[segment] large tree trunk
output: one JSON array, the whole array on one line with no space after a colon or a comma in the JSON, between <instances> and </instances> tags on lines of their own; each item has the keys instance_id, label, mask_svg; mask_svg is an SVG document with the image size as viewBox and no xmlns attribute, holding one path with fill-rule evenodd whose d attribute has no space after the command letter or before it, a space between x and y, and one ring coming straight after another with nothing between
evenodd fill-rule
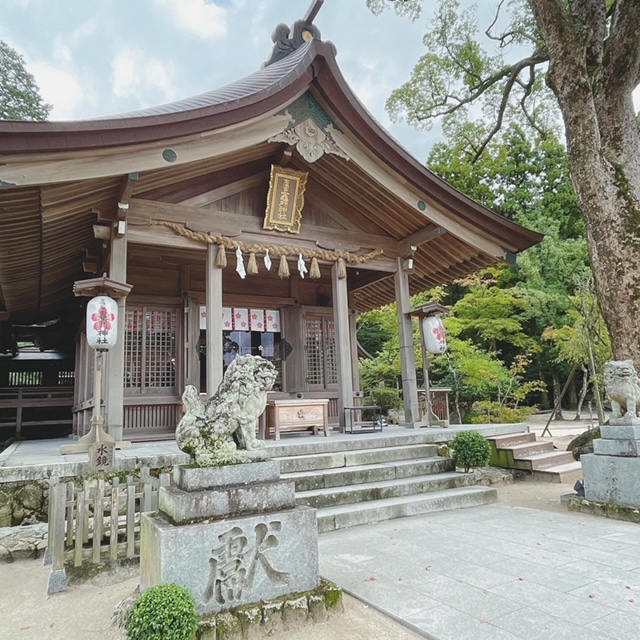
<instances>
[{"instance_id":1,"label":"large tree trunk","mask_svg":"<svg viewBox=\"0 0 640 640\"><path fill-rule=\"evenodd\" d=\"M640 323L637 318L640 298L640 139L631 96L640 74L640 2L636 0L618 0L608 39L604 41L605 0L570 0L569 7L558 0L528 0L548 49L550 60L548 83L556 95L563 115L573 184L585 217L592 265L601 309L611 335L614 356L618 359L631 358L640 364Z\"/></svg>"}]
</instances>

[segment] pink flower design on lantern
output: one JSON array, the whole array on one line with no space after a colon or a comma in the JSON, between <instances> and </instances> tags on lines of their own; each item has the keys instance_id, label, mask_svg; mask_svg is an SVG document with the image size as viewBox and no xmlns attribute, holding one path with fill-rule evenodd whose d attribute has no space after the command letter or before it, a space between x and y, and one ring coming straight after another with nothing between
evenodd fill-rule
<instances>
[{"instance_id":1,"label":"pink flower design on lantern","mask_svg":"<svg viewBox=\"0 0 640 640\"><path fill-rule=\"evenodd\" d=\"M433 329L433 333L437 340L438 340L442 341L446 339L445 331L443 325L439 325L434 327Z\"/></svg>"},{"instance_id":2,"label":"pink flower design on lantern","mask_svg":"<svg viewBox=\"0 0 640 640\"><path fill-rule=\"evenodd\" d=\"M97 331L111 331L112 327L112 323L115 318L115 314L109 312L105 306L101 306L97 313L93 313L91 316L91 320L94 321L94 329Z\"/></svg>"}]
</instances>

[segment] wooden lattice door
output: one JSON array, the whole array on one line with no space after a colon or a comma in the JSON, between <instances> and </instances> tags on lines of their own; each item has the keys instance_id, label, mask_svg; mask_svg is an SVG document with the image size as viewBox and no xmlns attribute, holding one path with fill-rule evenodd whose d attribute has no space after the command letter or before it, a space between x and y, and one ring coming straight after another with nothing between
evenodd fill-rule
<instances>
[{"instance_id":1,"label":"wooden lattice door","mask_svg":"<svg viewBox=\"0 0 640 640\"><path fill-rule=\"evenodd\" d=\"M305 315L305 376L308 390L321 390L337 387L337 366L334 322L333 318L313 315Z\"/></svg>"}]
</instances>

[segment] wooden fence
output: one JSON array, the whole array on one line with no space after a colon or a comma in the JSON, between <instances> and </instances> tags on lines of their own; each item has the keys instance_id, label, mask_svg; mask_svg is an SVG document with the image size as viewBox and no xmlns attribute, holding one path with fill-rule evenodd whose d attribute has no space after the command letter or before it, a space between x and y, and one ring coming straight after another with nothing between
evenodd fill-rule
<instances>
[{"instance_id":1,"label":"wooden fence","mask_svg":"<svg viewBox=\"0 0 640 640\"><path fill-rule=\"evenodd\" d=\"M65 590L67 585L65 566L79 567L85 564L115 563L120 560L138 557L140 541L140 513L158 510L159 487L170 485L170 474L161 474L159 478L151 478L148 468L142 468L140 480L129 476L123 484L116 477L109 483L99 479L79 487L73 481L62 482L54 476L50 481L48 542L45 563L51 565L48 593Z\"/></svg>"}]
</instances>

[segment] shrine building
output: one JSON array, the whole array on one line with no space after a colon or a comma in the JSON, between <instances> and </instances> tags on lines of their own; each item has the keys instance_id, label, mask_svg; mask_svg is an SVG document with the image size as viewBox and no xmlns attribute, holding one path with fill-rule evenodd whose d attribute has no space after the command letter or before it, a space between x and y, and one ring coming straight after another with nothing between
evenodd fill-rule
<instances>
[{"instance_id":1,"label":"shrine building","mask_svg":"<svg viewBox=\"0 0 640 640\"><path fill-rule=\"evenodd\" d=\"M107 430L119 440L139 441L172 436L181 415L181 394L187 383L210 395L216 390L226 367L239 354L257 354L272 361L280 375L269 399L328 399L329 421L338 424L344 420L343 407L353 405L360 395L356 331L356 314L397 301L406 425L420 422L409 295L461 278L493 263L506 260L541 240L541 236L497 215L457 191L411 156L377 123L348 87L337 64L335 46L324 41L310 14L293 25L276 27L273 52L261 70L221 89L158 107L99 119L68 122L0 122L0 334L8 345L13 326L57 325L59 341L75 343L75 366L55 376L32 378L6 374L11 356L0 356L0 399L15 387L65 386L69 393L70 429L79 436L87 432L93 406L93 355L83 334L86 299L74 297L74 282L103 275L133 286L128 296L119 300L118 345L108 354L103 395Z\"/></svg>"}]
</instances>

